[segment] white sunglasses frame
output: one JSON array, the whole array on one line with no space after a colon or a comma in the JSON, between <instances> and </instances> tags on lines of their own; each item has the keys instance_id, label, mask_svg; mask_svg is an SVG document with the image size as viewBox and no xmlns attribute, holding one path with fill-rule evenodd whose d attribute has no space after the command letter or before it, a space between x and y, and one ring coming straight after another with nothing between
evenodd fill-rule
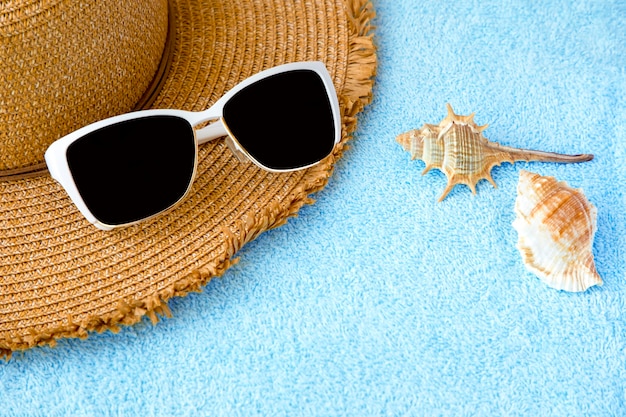
<instances>
[{"instance_id":1,"label":"white sunglasses frame","mask_svg":"<svg viewBox=\"0 0 626 417\"><path fill-rule=\"evenodd\" d=\"M223 120L223 109L225 105L233 96L246 87L268 77L282 73L298 70L310 70L319 75L324 85L330 101L334 122L335 146L339 143L341 136L341 125L340 110L336 92L330 75L322 62L314 61L305 61L281 65L260 72L244 80L227 92L207 110L196 112L172 109L141 110L107 118L83 127L53 142L45 152L45 160L51 176L64 188L74 204L85 218L99 229L106 230L132 225L165 213L180 203L188 194L195 179L197 164L197 149L199 145L223 137L233 154L242 162L251 162L263 169L272 172L288 172L305 169L322 161L294 169L275 170L263 165L248 153L231 133ZM148 116L176 116L185 120L192 126L196 148L196 158L192 177L185 193L178 201L162 211L144 219L120 225L110 225L102 223L91 213L80 194L71 173L66 155L69 145L85 135L107 126L125 121ZM212 123L198 129L196 127L208 122Z\"/></svg>"}]
</instances>

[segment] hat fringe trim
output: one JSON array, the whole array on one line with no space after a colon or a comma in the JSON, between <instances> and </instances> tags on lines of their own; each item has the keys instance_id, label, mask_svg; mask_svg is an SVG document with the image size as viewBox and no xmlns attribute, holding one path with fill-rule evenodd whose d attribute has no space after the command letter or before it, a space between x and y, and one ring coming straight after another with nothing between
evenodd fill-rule
<instances>
[{"instance_id":1,"label":"hat fringe trim","mask_svg":"<svg viewBox=\"0 0 626 417\"><path fill-rule=\"evenodd\" d=\"M296 216L301 207L315 202L309 195L320 190L326 185L333 170L334 163L341 157L356 128L357 120L356 115L372 100L372 89L376 72L376 52L373 40L373 27L371 23L375 13L370 0L346 0L346 11L348 18L350 42L346 80L339 97L343 115L342 139L336 151L324 162L309 169L310 181L295 188L292 193L294 199L284 204L276 203L265 208L258 216L241 218L230 228L225 227L220 231L226 235L226 246L223 258L215 261L205 268L197 270L170 286L151 296L138 300L125 300L120 302L115 311L109 314L90 317L78 323L68 317L66 324L47 331L38 333L33 330L29 335L24 335L3 341L0 345L0 357L10 361L13 352L39 346L55 346L58 339L67 338L87 338L92 331L100 333L109 330L115 333L119 332L122 326L136 324L146 315L154 325L163 317L172 317L167 302L174 297L183 297L192 292L199 292L214 277L221 277L226 270L238 262L234 256L245 244L253 240L265 231L285 224L290 217Z\"/></svg>"}]
</instances>

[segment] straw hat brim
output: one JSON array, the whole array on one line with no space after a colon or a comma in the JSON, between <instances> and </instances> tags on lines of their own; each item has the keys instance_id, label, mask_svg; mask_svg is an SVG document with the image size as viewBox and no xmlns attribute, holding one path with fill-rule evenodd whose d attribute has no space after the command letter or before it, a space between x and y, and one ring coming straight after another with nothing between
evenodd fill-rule
<instances>
[{"instance_id":1,"label":"straw hat brim","mask_svg":"<svg viewBox=\"0 0 626 417\"><path fill-rule=\"evenodd\" d=\"M62 337L86 337L90 331L117 330L119 326L136 323L147 314L155 323L160 315L170 315L165 302L171 298L197 291L213 277L220 275L237 260L233 257L241 247L264 231L282 224L305 204L313 202L308 196L324 187L338 158L355 127L357 113L370 101L376 64L370 21L375 14L369 0L325 0L313 1L253 0L233 1L205 0L197 1L173 0L171 4L172 33L170 62L159 92L151 108L173 108L198 111L207 108L238 82L264 69L288 62L318 60L325 63L335 83L343 117L342 144L322 163L306 170L290 173L269 173L252 165L239 163L221 139L201 146L196 178L189 196L172 211L140 224L107 232L98 230L84 219L58 184L48 176L0 181L0 355L10 356L13 351L53 343Z\"/></svg>"}]
</instances>

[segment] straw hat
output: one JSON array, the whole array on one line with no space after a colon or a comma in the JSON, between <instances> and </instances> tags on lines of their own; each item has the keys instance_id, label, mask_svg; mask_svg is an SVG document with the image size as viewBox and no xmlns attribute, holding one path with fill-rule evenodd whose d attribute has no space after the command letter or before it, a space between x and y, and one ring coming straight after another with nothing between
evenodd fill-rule
<instances>
[{"instance_id":1,"label":"straw hat","mask_svg":"<svg viewBox=\"0 0 626 417\"><path fill-rule=\"evenodd\" d=\"M85 337L90 331L117 330L119 326L138 322L146 314L155 322L160 315L168 315L166 300L198 290L212 278L221 274L237 260L233 258L240 247L266 230L281 225L304 204L313 202L308 196L325 185L342 147L320 164L303 171L275 174L238 162L221 139L200 147L198 173L190 195L174 210L140 224L107 232L99 230L85 220L61 187L45 172L44 152L53 141L91 122L140 108L172 108L197 111L207 108L238 82L266 68L293 61L318 60L325 63L335 83L343 114L343 145L355 129L355 116L370 99L376 62L369 24L374 12L368 0L136 0L131 3L112 0L13 0L0 4L0 250L0 356L67 337Z\"/></svg>"}]
</instances>

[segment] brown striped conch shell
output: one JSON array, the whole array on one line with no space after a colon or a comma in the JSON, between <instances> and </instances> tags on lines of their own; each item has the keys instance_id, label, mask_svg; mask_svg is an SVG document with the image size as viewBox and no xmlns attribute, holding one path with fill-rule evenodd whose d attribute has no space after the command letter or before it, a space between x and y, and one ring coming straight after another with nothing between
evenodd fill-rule
<instances>
[{"instance_id":1,"label":"brown striped conch shell","mask_svg":"<svg viewBox=\"0 0 626 417\"><path fill-rule=\"evenodd\" d=\"M559 182L553 177L545 176L521 170L518 186L518 194L515 205L516 218L512 225L518 232L518 248L521 253L525 266L549 286L561 290L576 292L582 292L594 285L602 285L602 280L596 271L592 251L593 240L596 229L596 208L587 199L581 189L570 188L565 182Z\"/></svg>"},{"instance_id":2,"label":"brown striped conch shell","mask_svg":"<svg viewBox=\"0 0 626 417\"><path fill-rule=\"evenodd\" d=\"M426 174L432 168L440 169L447 177L448 181L446 188L438 201L442 201L457 184L466 184L476 195L476 184L482 179L488 180L493 186L497 187L491 175L492 168L504 162L513 163L517 161L535 161L569 163L589 161L594 157L590 154L568 155L509 147L500 145L485 138L482 133L489 125L478 126L473 120L474 113L467 116L456 115L451 106L447 104L448 115L437 125L426 124L421 128L398 135L396 139L411 155L412 159L421 159L427 165L422 174Z\"/></svg>"}]
</instances>

